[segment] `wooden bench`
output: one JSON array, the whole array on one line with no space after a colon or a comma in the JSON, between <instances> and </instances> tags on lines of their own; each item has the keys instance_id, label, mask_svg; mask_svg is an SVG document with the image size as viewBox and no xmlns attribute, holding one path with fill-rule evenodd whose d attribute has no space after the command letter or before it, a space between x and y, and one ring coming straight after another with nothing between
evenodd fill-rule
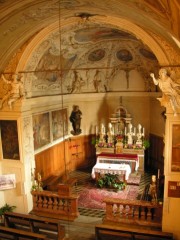
<instances>
[{"instance_id":1,"label":"wooden bench","mask_svg":"<svg viewBox=\"0 0 180 240\"><path fill-rule=\"evenodd\" d=\"M34 239L38 240L43 239L48 239L46 235L42 234L34 233L35 232L30 232L23 230L11 228L10 227L0 226L0 239L13 239L18 240L18 239L23 237L24 240L24 238L27 239Z\"/></svg>"},{"instance_id":2,"label":"wooden bench","mask_svg":"<svg viewBox=\"0 0 180 240\"><path fill-rule=\"evenodd\" d=\"M152 240L173 239L173 234L171 233L164 232L160 231L147 229L135 227L131 225L127 226L121 226L105 224L99 224L95 226L95 230L96 240L100 240L104 239L103 236L104 236L106 240L111 240L113 236L119 237L118 238L118 240L123 239L129 239L138 240L140 239L145 240L150 239Z\"/></svg>"},{"instance_id":3,"label":"wooden bench","mask_svg":"<svg viewBox=\"0 0 180 240\"><path fill-rule=\"evenodd\" d=\"M28 214L24 214L12 212L8 212L4 214L5 226L8 227L16 228L24 230L25 229L27 229L32 232L37 233L42 233L49 236L53 236L56 238L54 239L63 240L65 237L65 227L60 224L59 220L51 218L41 217L34 215Z\"/></svg>"}]
</instances>

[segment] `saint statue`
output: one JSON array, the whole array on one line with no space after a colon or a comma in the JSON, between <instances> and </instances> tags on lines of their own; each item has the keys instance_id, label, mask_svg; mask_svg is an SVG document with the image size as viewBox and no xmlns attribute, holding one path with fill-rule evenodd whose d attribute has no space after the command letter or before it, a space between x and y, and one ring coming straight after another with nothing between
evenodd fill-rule
<instances>
[{"instance_id":1,"label":"saint statue","mask_svg":"<svg viewBox=\"0 0 180 240\"><path fill-rule=\"evenodd\" d=\"M70 132L74 135L79 135L81 132L80 125L81 127L81 118L82 112L79 110L79 106L75 105L74 104L69 120L70 118L71 124L72 122L73 131Z\"/></svg>"}]
</instances>

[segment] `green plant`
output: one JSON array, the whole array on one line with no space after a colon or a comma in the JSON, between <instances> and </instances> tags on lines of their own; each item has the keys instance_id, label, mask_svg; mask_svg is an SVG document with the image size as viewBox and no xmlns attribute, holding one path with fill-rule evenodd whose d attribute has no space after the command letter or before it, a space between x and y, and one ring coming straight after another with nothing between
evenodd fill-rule
<instances>
[{"instance_id":1,"label":"green plant","mask_svg":"<svg viewBox=\"0 0 180 240\"><path fill-rule=\"evenodd\" d=\"M98 140L96 137L93 137L91 141L91 144L95 146L97 144L98 144L99 141Z\"/></svg>"},{"instance_id":2,"label":"green plant","mask_svg":"<svg viewBox=\"0 0 180 240\"><path fill-rule=\"evenodd\" d=\"M13 212L13 210L17 207L15 206L11 206L6 203L5 205L0 208L0 217L2 217L3 216L5 212Z\"/></svg>"},{"instance_id":3,"label":"green plant","mask_svg":"<svg viewBox=\"0 0 180 240\"><path fill-rule=\"evenodd\" d=\"M149 140L145 139L143 141L143 145L144 149L146 149L150 147L150 144Z\"/></svg>"},{"instance_id":4,"label":"green plant","mask_svg":"<svg viewBox=\"0 0 180 240\"><path fill-rule=\"evenodd\" d=\"M118 179L118 175L116 174L112 174L108 173L106 174L102 177L98 179L97 184L98 187L103 188L103 187L108 188L112 188L118 190L122 190L124 189L126 184Z\"/></svg>"}]
</instances>

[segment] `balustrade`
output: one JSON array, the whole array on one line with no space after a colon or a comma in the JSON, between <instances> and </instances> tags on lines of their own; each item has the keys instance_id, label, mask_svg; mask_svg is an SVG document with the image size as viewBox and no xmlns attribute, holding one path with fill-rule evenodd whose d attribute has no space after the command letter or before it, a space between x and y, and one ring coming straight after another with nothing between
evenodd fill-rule
<instances>
[{"instance_id":1,"label":"balustrade","mask_svg":"<svg viewBox=\"0 0 180 240\"><path fill-rule=\"evenodd\" d=\"M64 220L68 220L72 221L76 218L77 218L79 214L78 209L78 195L74 194L72 194L68 196L62 196L57 193L55 193L48 191L32 191L33 201L33 208L31 212L32 213L40 216L44 216L51 217Z\"/></svg>"},{"instance_id":2,"label":"balustrade","mask_svg":"<svg viewBox=\"0 0 180 240\"><path fill-rule=\"evenodd\" d=\"M161 227L162 215L162 206L156 203L152 203L147 201L137 200L125 200L121 199L105 198L104 201L106 204L106 209L105 216L103 220L103 223L109 222L126 222L138 224L148 224L155 225L159 227Z\"/></svg>"}]
</instances>

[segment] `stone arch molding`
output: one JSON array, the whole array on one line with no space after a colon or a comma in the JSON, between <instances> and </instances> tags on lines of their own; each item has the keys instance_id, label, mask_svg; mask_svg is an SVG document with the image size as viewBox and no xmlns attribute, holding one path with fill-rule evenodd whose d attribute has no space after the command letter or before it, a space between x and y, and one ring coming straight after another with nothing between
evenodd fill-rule
<instances>
[{"instance_id":1,"label":"stone arch molding","mask_svg":"<svg viewBox=\"0 0 180 240\"><path fill-rule=\"evenodd\" d=\"M68 39L64 39L63 42L60 42L59 29L59 22L56 22L44 29L32 39L25 49L18 62L16 72L26 72L29 74L25 74L25 80L24 85L27 95L26 97L29 98L37 96L40 96L43 91L45 96L49 94L49 91L53 92L53 94L57 94L64 93L62 90L60 81L62 76L57 74L55 78L59 78L59 81L47 83L41 82L37 84L38 76L33 73L37 69L37 64L45 52L50 49L51 53L55 56L56 64L59 60L58 54L61 50L66 58L72 59L70 62L71 68L76 67L73 62L73 57L76 50L76 43L73 38L73 27L81 27L77 19L72 18L65 21L61 24L62 31L61 35L65 34L65 29L72 33L68 37ZM149 34L134 24L126 20L112 17L102 17L98 16L93 19L93 23L101 24L105 24L105 26L111 26L127 31L134 35L150 48L157 58L160 65L169 65L170 63L168 57L164 48L164 45L160 45L155 36ZM66 50L67 46L70 51L71 55L67 55ZM68 83L64 83L66 84L66 89L68 92ZM83 60L83 56L78 57ZM85 70L82 74L86 74ZM58 63L56 67L58 68ZM48 58L48 52L47 55Z\"/></svg>"}]
</instances>

